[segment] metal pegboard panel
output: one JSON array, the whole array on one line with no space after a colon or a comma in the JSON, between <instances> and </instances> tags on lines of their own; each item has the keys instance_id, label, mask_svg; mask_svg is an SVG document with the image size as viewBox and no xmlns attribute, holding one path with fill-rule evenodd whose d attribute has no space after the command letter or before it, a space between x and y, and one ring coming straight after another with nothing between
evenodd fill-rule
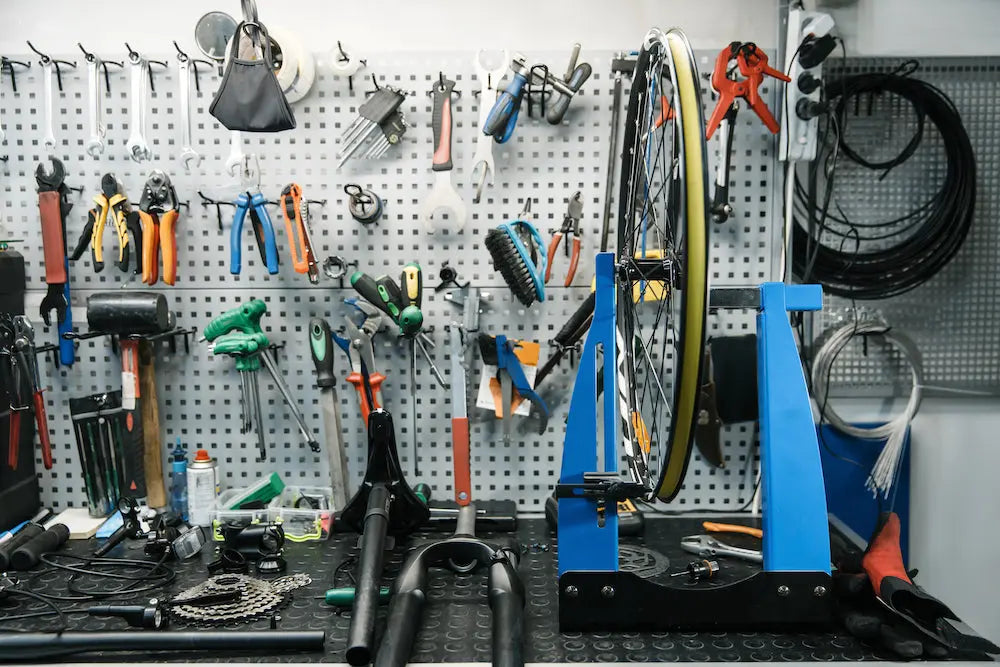
<instances>
[{"instance_id":1,"label":"metal pegboard panel","mask_svg":"<svg viewBox=\"0 0 1000 667\"><path fill-rule=\"evenodd\" d=\"M547 342L586 296L599 239L613 83L607 68L611 53L583 53L596 69L560 127L523 116L511 141L494 147L499 173L479 204L472 204L472 157L478 132L478 101L471 53L372 54L363 73L409 93L402 107L410 125L402 143L377 162L352 160L341 171L335 169L339 135L352 121L372 81L356 76L352 86L320 67L313 91L294 107L298 128L278 135L244 135L244 151L259 156L264 195L275 200L285 183L298 182L309 199L326 199L326 206L312 208L313 234L320 258L341 255L370 273L397 275L404 263L416 260L424 266L426 319L437 347L431 353L447 378L448 358L444 326L459 317L458 309L431 288L444 261L491 296L481 324L487 332ZM272 206L282 264L279 275L268 276L246 228L241 276L228 273L229 209L223 208L221 231L214 207L201 206L198 195L231 200L239 184L225 172L230 136L206 111L219 81L214 72L201 72L201 93L192 92L194 146L206 159L189 175L180 166L175 60L167 71L155 70L155 92L151 94L150 138L155 160L138 165L125 155L129 107L127 75L111 71L111 93L103 98L108 150L98 161L84 153L87 132L85 72L64 72L64 91L56 97L58 154L68 169L67 184L85 188L68 220L68 245L74 246L102 174L114 171L135 201L151 167L169 172L185 208L178 225L178 277L176 287L160 286L183 326L203 326L210 318L252 296L268 300L264 327L280 350L277 362L312 429L323 432L304 326L311 316L324 316L337 329L350 309L341 300L355 293L323 277L317 287L292 271L282 217ZM287 479L319 484L327 477L326 458L301 445L295 425L266 373L259 374L271 459L258 463L254 436L239 433L238 377L229 358L214 358L204 345L195 345L189 354L160 351L156 368L166 446L178 437L191 448L206 447L218 458L224 486L244 484L275 468ZM780 226L773 224L774 139L751 114L743 113L736 130L730 189L735 215L726 225L712 227L711 278L714 285L752 285L770 279ZM538 509L556 481L573 375L566 361L544 387L552 414L545 433L537 436L526 422L518 424L513 444L504 446L498 421L488 411L472 410L473 493L480 499L516 498L523 510ZM488 229L519 214L526 196L533 198L532 215L544 237L561 222L568 197L578 190L584 194L583 253L573 288L548 287L546 301L526 309L511 300L482 242ZM4 87L0 103L9 157L0 180L4 200L3 235L23 239L29 286L28 313L34 317L45 288L33 170L46 156L42 145L40 72L34 68L18 75L18 94ZM420 467L419 479L431 483L438 497L452 496L449 394L438 386L422 358L417 359L417 435L412 434L407 349L386 331L377 342L376 362L388 377L383 389L385 404L394 416L399 448L406 471ZM56 466L40 473L44 501L57 508L85 500L66 399L120 386L118 358L106 340L80 342L78 362L70 369L42 365ZM418 211L432 184L429 92L440 72L454 80L462 94L454 106L454 181L471 214L463 230L454 236L428 235ZM746 502L753 490L755 428L749 423L724 428L725 470L713 470L697 459L676 504L681 507L734 507ZM95 291L119 289L129 277L110 264L96 275L87 256L70 269L77 330L85 330L85 299ZM344 381L338 388L351 476L357 482L363 473L366 437L352 387ZM358 182L383 197L386 211L378 225L363 227L349 216L343 186ZM753 332L753 313L732 311L710 317L711 336ZM562 63L566 52L528 54L541 62ZM39 342L54 341L56 333L37 324ZM715 54L698 53L701 70L709 71ZM113 232L105 231L105 252L118 252ZM707 82L702 82L705 104L713 105ZM337 367L346 376L347 358L338 356ZM470 380L470 393L480 380L478 367ZM554 276L565 269L566 259L560 256ZM127 289L145 288L133 279Z\"/></svg>"},{"instance_id":2,"label":"metal pegboard panel","mask_svg":"<svg viewBox=\"0 0 1000 667\"><path fill-rule=\"evenodd\" d=\"M977 159L975 216L968 237L951 263L924 285L892 299L859 303L867 313L882 317L894 330L909 336L920 350L924 371L925 392L945 391L950 395L1000 392L1000 342L996 335L1000 320L994 301L1000 284L995 268L1000 257L1000 227L995 223L1000 211L1000 171L997 155L1000 121L996 113L998 58L921 58L919 68L911 76L932 83L951 99L960 114ZM927 122L919 147L908 161L884 174L867 170L842 157L838 163L834 199L843 212L857 221L890 221L924 203L939 189L946 169L941 135ZM862 99L859 106L848 112L846 133L852 146L862 147L867 157L878 160L893 158L918 130L916 117L908 102L890 94ZM831 377L831 386L839 394L873 393L904 396L910 392L909 367L896 350L852 342L839 356ZM827 296L823 313L814 320L814 336L851 321L854 316L850 300ZM831 77L896 69L901 59L851 59L842 65L834 62Z\"/></svg>"}]
</instances>

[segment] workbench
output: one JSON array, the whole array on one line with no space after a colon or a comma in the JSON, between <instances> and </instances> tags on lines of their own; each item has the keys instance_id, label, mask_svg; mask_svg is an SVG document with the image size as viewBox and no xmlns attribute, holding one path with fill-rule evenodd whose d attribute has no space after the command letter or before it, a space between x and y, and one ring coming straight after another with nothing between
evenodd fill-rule
<instances>
[{"instance_id":1,"label":"workbench","mask_svg":"<svg viewBox=\"0 0 1000 667\"><path fill-rule=\"evenodd\" d=\"M562 633L558 630L556 540L542 518L522 518L517 533L523 555L519 570L527 590L525 620L525 661L534 663L605 662L757 662L854 661L892 658L865 645L838 629L794 634L747 632ZM307 573L313 583L294 592L290 604L280 611L277 628L287 630L325 630L328 634L325 654L239 655L199 654L194 652L163 654L81 654L70 659L87 661L308 662L343 662L350 612L329 607L320 598L333 584L334 571L344 560L356 554L357 535L341 532L325 542L286 543L287 574ZM428 590L428 602L410 661L414 663L447 662L490 663L490 612L486 602L485 571L460 576L444 570L432 570ZM622 539L622 545L644 545L670 558L670 569L659 578L682 570L695 556L680 549L679 539L686 535L701 533L702 518L657 517L647 512L644 537ZM202 581L208 576L205 565L216 557L211 542L197 558L171 565L177 574L165 593L174 594ZM673 578L672 586L719 585L744 578L756 565L720 557L721 571L709 582L691 583L686 576ZM45 571L42 565L21 577L36 592L63 594L67 572ZM126 630L123 620L74 614L68 618L74 631ZM401 567L407 546L443 536L439 533L420 533L398 543L386 565L387 580L393 578ZM0 615L44 610L43 604L22 598L0 602ZM109 556L145 559L142 540L120 544ZM92 553L97 544L95 540L69 542L64 550L81 555ZM2 625L3 629L42 629L43 621L33 619ZM247 624L222 627L267 630L272 619L266 618ZM726 534L726 542L747 547L754 538ZM745 515L728 519L751 526ZM170 629L189 629L174 621ZM132 602L145 603L148 593ZM81 609L93 603L84 603L72 608ZM728 520L714 514L712 521ZM503 539L504 534L493 534L492 539ZM51 628L51 617L43 622Z\"/></svg>"}]
</instances>

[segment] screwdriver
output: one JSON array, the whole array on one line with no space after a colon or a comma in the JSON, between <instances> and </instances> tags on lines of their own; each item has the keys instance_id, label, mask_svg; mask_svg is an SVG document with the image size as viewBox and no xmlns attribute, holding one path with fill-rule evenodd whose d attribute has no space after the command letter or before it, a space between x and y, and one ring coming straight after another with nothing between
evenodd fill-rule
<instances>
[{"instance_id":1,"label":"screwdriver","mask_svg":"<svg viewBox=\"0 0 1000 667\"><path fill-rule=\"evenodd\" d=\"M414 475L420 476L417 452L417 421L418 417L416 407L416 374L415 370L416 344L415 334L419 332L422 327L423 316L420 310L422 299L422 271L419 264L412 262L404 266L401 276L400 283L402 287L402 303L404 307L399 318L400 330L409 337L410 355L410 408L412 419L413 441Z\"/></svg>"},{"instance_id":2,"label":"screwdriver","mask_svg":"<svg viewBox=\"0 0 1000 667\"><path fill-rule=\"evenodd\" d=\"M684 571L671 574L671 578L687 574L693 582L703 579L710 579L719 569L718 562L713 560L703 560L689 562Z\"/></svg>"},{"instance_id":3,"label":"screwdriver","mask_svg":"<svg viewBox=\"0 0 1000 667\"><path fill-rule=\"evenodd\" d=\"M398 285L389 276L382 276L376 280L362 271L356 271L350 278L351 285L363 298L386 313L398 325L402 308L401 303L402 299Z\"/></svg>"}]
</instances>

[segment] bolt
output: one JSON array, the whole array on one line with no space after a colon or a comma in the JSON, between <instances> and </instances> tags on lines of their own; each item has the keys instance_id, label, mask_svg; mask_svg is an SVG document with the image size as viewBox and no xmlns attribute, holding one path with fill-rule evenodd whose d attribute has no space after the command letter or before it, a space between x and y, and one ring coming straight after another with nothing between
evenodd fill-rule
<instances>
[{"instance_id":1,"label":"bolt","mask_svg":"<svg viewBox=\"0 0 1000 667\"><path fill-rule=\"evenodd\" d=\"M787 597L790 591L789 587L785 585L780 585L777 590L777 594L782 597Z\"/></svg>"},{"instance_id":2,"label":"bolt","mask_svg":"<svg viewBox=\"0 0 1000 667\"><path fill-rule=\"evenodd\" d=\"M468 494L465 492L463 491L459 493L459 499L464 500L466 500L468 498Z\"/></svg>"},{"instance_id":3,"label":"bolt","mask_svg":"<svg viewBox=\"0 0 1000 667\"><path fill-rule=\"evenodd\" d=\"M823 597L827 593L827 589L823 586L816 586L813 592L814 596L819 597Z\"/></svg>"},{"instance_id":4,"label":"bolt","mask_svg":"<svg viewBox=\"0 0 1000 667\"><path fill-rule=\"evenodd\" d=\"M602 596L609 599L614 597L615 593L615 589L611 586L604 586L601 590Z\"/></svg>"},{"instance_id":5,"label":"bolt","mask_svg":"<svg viewBox=\"0 0 1000 667\"><path fill-rule=\"evenodd\" d=\"M579 592L576 586L571 585L566 587L565 593L568 597L575 598L577 597Z\"/></svg>"}]
</instances>

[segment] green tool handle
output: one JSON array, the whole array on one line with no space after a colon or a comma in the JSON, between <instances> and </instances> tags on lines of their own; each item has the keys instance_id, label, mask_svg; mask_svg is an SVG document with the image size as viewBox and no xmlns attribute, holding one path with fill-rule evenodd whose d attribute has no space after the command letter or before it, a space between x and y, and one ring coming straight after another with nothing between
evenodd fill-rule
<instances>
[{"instance_id":1,"label":"green tool handle","mask_svg":"<svg viewBox=\"0 0 1000 667\"><path fill-rule=\"evenodd\" d=\"M309 338L311 354L316 372L316 385L322 389L334 387L335 383L331 332L328 322L322 318L311 318L309 328Z\"/></svg>"},{"instance_id":2,"label":"green tool handle","mask_svg":"<svg viewBox=\"0 0 1000 667\"><path fill-rule=\"evenodd\" d=\"M225 312L210 321L203 331L203 336L207 341L212 341L222 335L235 331L247 334L263 333L259 322L268 309L264 300L253 299L241 305Z\"/></svg>"},{"instance_id":3,"label":"green tool handle","mask_svg":"<svg viewBox=\"0 0 1000 667\"><path fill-rule=\"evenodd\" d=\"M382 310L392 318L394 322L398 322L400 311L398 303L393 301L392 296L388 290L369 275L361 271L357 271L350 278L351 285L365 300Z\"/></svg>"},{"instance_id":4,"label":"green tool handle","mask_svg":"<svg viewBox=\"0 0 1000 667\"><path fill-rule=\"evenodd\" d=\"M355 589L350 587L327 589L323 598L326 604L339 607L351 607L354 603L355 593ZM391 589L388 587L381 587L379 591L378 600L382 605L389 602L391 595Z\"/></svg>"}]
</instances>

